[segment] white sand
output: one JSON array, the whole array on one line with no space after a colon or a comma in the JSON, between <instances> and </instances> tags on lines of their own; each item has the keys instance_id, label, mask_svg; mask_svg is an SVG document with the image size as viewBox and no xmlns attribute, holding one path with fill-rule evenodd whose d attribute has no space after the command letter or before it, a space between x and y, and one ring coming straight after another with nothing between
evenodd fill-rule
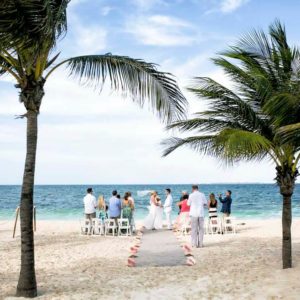
<instances>
[{"instance_id":1,"label":"white sand","mask_svg":"<svg viewBox=\"0 0 300 300\"><path fill-rule=\"evenodd\" d=\"M241 226L237 235L225 235L205 236L205 248L193 250L197 263L194 267L181 266L175 267L145 267L129 268L125 266L129 254L128 250L134 238L119 237L79 236L79 223L75 221L64 222L58 221L39 221L35 240L36 246L36 269L39 294L39 299L172 299L300 299L300 219L294 219L293 224L293 269L281 270L281 220L243 221L247 225ZM13 299L18 277L20 262L20 240L19 235L13 240L11 236L13 224L0 222L0 299Z\"/></svg>"}]
</instances>

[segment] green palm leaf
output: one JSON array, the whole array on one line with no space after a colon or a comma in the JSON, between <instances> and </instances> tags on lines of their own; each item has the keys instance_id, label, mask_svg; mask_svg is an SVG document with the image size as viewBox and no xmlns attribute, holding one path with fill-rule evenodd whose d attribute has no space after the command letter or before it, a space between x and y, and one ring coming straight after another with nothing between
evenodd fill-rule
<instances>
[{"instance_id":1,"label":"green palm leaf","mask_svg":"<svg viewBox=\"0 0 300 300\"><path fill-rule=\"evenodd\" d=\"M31 48L35 47L36 50L45 43L50 44L52 48L56 43L56 39L65 33L67 29L66 16L66 10L69 0L2 0L0 3L0 43L1 47L6 49L17 48Z\"/></svg>"},{"instance_id":2,"label":"green palm leaf","mask_svg":"<svg viewBox=\"0 0 300 300\"><path fill-rule=\"evenodd\" d=\"M263 136L257 133L247 131L238 129L229 128L223 130L217 135L215 139L215 143L216 147L223 147L222 152L220 155L226 162L232 163L238 161L244 160L248 161L257 160L261 160L268 156L268 154L271 154L273 150L273 143Z\"/></svg>"},{"instance_id":3,"label":"green palm leaf","mask_svg":"<svg viewBox=\"0 0 300 300\"><path fill-rule=\"evenodd\" d=\"M162 143L165 149L162 156L166 156L173 152L177 149L183 146L187 146L198 152L205 154L213 155L217 156L217 153L214 152L215 146L215 136L203 135L205 136L195 136L184 138L180 138L174 137L167 139L165 139Z\"/></svg>"},{"instance_id":4,"label":"green palm leaf","mask_svg":"<svg viewBox=\"0 0 300 300\"><path fill-rule=\"evenodd\" d=\"M183 118L186 110L187 102L177 85L175 79L168 73L158 71L156 65L142 61L144 60L135 59L125 56L119 56L108 54L103 55L98 55L80 56L67 59L58 65L50 71L46 78L59 66L66 64L72 76L78 78L81 84L95 87L101 89L106 80L109 80L112 89L120 91L125 95L129 96L142 107L147 99L150 103L151 107L156 111L160 118L169 122Z\"/></svg>"}]
</instances>

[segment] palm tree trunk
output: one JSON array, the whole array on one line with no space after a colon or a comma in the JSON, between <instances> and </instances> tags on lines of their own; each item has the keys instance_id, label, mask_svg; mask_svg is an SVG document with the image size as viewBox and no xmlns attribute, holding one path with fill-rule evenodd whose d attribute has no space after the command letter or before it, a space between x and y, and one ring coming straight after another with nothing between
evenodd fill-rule
<instances>
[{"instance_id":1,"label":"palm tree trunk","mask_svg":"<svg viewBox=\"0 0 300 300\"><path fill-rule=\"evenodd\" d=\"M291 195L282 195L283 197L282 221L282 255L283 269L290 268L292 267L292 243L291 230L292 218L291 199Z\"/></svg>"},{"instance_id":2,"label":"palm tree trunk","mask_svg":"<svg viewBox=\"0 0 300 300\"><path fill-rule=\"evenodd\" d=\"M21 238L21 267L17 290L17 296L28 297L32 298L37 296L37 289L35 271L34 244L33 221L33 202L34 180L37 142L38 124L38 114L36 111L28 110L26 115L27 119L27 149L21 196L20 208Z\"/></svg>"},{"instance_id":3,"label":"palm tree trunk","mask_svg":"<svg viewBox=\"0 0 300 300\"><path fill-rule=\"evenodd\" d=\"M298 170L294 171L286 165L282 166L278 166L276 169L277 171L277 175L276 179L278 184L280 188L280 193L283 197L282 220L282 257L283 269L290 268L292 267L292 238L291 234L292 216L292 210L291 203L292 197L294 190L296 178L298 174Z\"/></svg>"}]
</instances>

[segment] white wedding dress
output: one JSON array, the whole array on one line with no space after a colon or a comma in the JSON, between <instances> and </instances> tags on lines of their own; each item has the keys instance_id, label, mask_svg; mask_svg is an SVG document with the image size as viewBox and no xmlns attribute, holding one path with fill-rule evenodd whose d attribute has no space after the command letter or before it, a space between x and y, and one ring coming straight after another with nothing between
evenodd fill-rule
<instances>
[{"instance_id":1,"label":"white wedding dress","mask_svg":"<svg viewBox=\"0 0 300 300\"><path fill-rule=\"evenodd\" d=\"M150 203L149 212L148 216L145 218L144 222L144 226L148 229L162 229L163 225L163 208L152 203Z\"/></svg>"}]
</instances>

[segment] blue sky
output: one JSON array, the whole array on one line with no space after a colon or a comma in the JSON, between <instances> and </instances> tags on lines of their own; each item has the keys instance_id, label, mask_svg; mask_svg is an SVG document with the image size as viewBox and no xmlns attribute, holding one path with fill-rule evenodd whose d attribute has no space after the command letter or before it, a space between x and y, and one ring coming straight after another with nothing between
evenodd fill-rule
<instances>
[{"instance_id":1,"label":"blue sky","mask_svg":"<svg viewBox=\"0 0 300 300\"><path fill-rule=\"evenodd\" d=\"M142 110L130 101L110 92L107 86L102 93L81 87L62 69L46 84L46 93L41 110L36 176L36 183L48 184L57 183L63 184L72 183L149 183L232 182L272 182L274 175L274 167L268 162L256 164L241 164L232 168L225 168L215 159L200 156L188 149L181 149L167 158L161 158L162 149L160 145L161 140L171 134L164 131L164 126L146 107ZM290 44L299 44L299 21L300 1L290 1L227 0L72 0L68 10L69 30L65 39L58 44L58 51L62 51L61 58L83 54L111 53L131 56L159 64L160 69L174 74L190 103L190 113L202 110L203 105L184 90L193 76L210 76L228 86L232 84L211 62L209 58L230 45L234 44L238 37L254 28L262 28L266 30L269 24L278 18L285 23ZM21 182L25 155L25 120L15 120L14 116L24 112L24 108L18 102L17 93L10 78L0 78L0 167L0 184L17 184Z\"/></svg>"}]
</instances>

